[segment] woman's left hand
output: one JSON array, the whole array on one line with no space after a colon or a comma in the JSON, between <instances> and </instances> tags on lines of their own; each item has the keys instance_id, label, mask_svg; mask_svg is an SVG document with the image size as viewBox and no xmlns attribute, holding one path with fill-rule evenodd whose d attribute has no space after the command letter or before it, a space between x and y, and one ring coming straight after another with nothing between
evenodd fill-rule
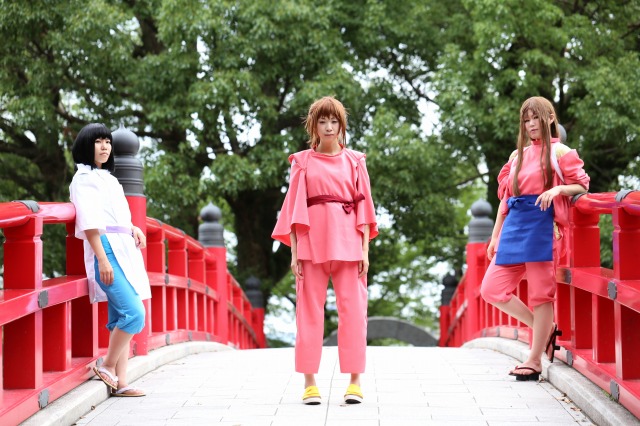
<instances>
[{"instance_id":1,"label":"woman's left hand","mask_svg":"<svg viewBox=\"0 0 640 426\"><path fill-rule=\"evenodd\" d=\"M369 268L369 264L368 253L369 252L363 251L363 260L359 261L358 268L359 274L359 278L367 274Z\"/></svg>"},{"instance_id":2,"label":"woman's left hand","mask_svg":"<svg viewBox=\"0 0 640 426\"><path fill-rule=\"evenodd\" d=\"M140 228L133 226L132 229L132 235L136 244L137 248L144 249L146 246L146 237Z\"/></svg>"},{"instance_id":3,"label":"woman's left hand","mask_svg":"<svg viewBox=\"0 0 640 426\"><path fill-rule=\"evenodd\" d=\"M544 211L548 209L551 205L554 197L555 197L561 193L561 190L559 186L555 187L542 193L536 200L535 205L540 205L541 210Z\"/></svg>"}]
</instances>

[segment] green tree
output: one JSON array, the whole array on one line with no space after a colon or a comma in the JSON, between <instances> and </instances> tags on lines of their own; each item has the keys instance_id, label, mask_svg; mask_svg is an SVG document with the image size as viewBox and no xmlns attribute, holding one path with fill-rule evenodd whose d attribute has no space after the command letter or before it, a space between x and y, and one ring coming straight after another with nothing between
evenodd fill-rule
<instances>
[{"instance_id":1,"label":"green tree","mask_svg":"<svg viewBox=\"0 0 640 426\"><path fill-rule=\"evenodd\" d=\"M436 99L442 110L443 137L463 151L474 153L475 161L485 161L489 170L489 200L497 206L495 177L513 149L517 137L520 105L528 96L541 95L553 101L560 121L568 131L568 144L578 150L592 179L591 192L609 191L618 185L618 177L640 152L638 121L640 110L637 97L632 96L639 88L639 27L637 21L640 5L638 1L612 2L603 1L569 2L541 0L526 2L485 0L481 1L462 1L460 10L453 19L471 22L470 28L459 28L448 36L449 41L440 59Z\"/></svg>"},{"instance_id":2,"label":"green tree","mask_svg":"<svg viewBox=\"0 0 640 426\"><path fill-rule=\"evenodd\" d=\"M429 140L414 130L422 119L411 98L404 95L391 80L370 78L366 60L383 42L382 38L369 45L363 41L374 34L382 13L373 2L332 2L319 4L309 1L187 1L135 0L82 2L70 0L63 2L0 2L1 76L0 161L24 165L16 169L2 168L0 179L13 183L2 196L64 201L73 169L67 154L76 131L87 122L101 121L113 128L122 122L152 146L143 152L150 213L195 235L198 208L211 199L222 202L238 240L236 274L240 283L251 274L261 278L267 299L276 283L288 272L289 250L282 247L274 253L270 234L283 198L289 166L286 160L287 154L305 148L301 120L313 99L335 93L350 109L349 134L352 147L369 152L376 177L388 172L402 177L403 189L381 176L376 196L383 211L389 211L398 237L427 250L434 246L437 230L426 227L438 224L444 237L455 229L444 205L429 209L426 194L433 197L442 186L421 170L421 156L435 150L430 165L435 169L449 159L435 138ZM387 150L384 138L394 139L395 150ZM455 204L455 193L439 201ZM361 24L352 16L356 11L364 19ZM407 152L396 153L406 142ZM449 168L436 174L440 179ZM385 114L377 113L384 104Z\"/></svg>"}]
</instances>

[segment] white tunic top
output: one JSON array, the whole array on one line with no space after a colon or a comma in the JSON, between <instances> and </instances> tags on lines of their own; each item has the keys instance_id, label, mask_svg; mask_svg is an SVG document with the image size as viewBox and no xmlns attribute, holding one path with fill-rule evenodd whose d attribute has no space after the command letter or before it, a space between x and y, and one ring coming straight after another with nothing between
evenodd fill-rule
<instances>
[{"instance_id":1,"label":"white tunic top","mask_svg":"<svg viewBox=\"0 0 640 426\"><path fill-rule=\"evenodd\" d=\"M84 231L90 229L98 229L101 235L106 234L115 256L128 281L143 300L151 297L150 286L141 251L136 247L132 234L106 232L108 226L132 227L130 210L122 187L118 181L108 170L98 169L82 164L78 164L78 170L74 176L70 186L70 198L76 209L75 237L84 240L84 251L85 265L89 287L89 294L91 303L108 300L105 294L95 280L95 254L88 241Z\"/></svg>"}]
</instances>

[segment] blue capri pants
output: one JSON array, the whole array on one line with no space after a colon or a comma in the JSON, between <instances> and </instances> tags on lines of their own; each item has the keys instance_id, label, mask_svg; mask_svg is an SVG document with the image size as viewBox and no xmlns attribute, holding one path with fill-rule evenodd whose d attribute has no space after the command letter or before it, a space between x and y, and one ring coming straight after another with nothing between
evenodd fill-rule
<instances>
[{"instance_id":1,"label":"blue capri pants","mask_svg":"<svg viewBox=\"0 0 640 426\"><path fill-rule=\"evenodd\" d=\"M108 322L106 326L111 332L116 327L125 332L131 334L137 334L144 328L145 322L145 309L141 299L127 279L114 254L111 246L106 235L101 235L101 242L114 272L114 282L110 285L106 285L101 282L100 277L97 258L94 259L96 281L107 296L108 302Z\"/></svg>"}]
</instances>

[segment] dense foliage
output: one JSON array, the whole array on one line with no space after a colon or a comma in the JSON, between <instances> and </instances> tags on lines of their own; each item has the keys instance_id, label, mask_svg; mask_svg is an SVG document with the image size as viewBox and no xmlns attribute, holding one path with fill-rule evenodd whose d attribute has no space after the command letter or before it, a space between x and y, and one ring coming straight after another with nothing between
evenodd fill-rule
<instances>
[{"instance_id":1,"label":"dense foliage","mask_svg":"<svg viewBox=\"0 0 640 426\"><path fill-rule=\"evenodd\" d=\"M349 145L367 153L374 194L384 229L372 249L370 314L402 316L430 326L439 278L443 269L462 272L468 206L478 198L488 198L495 207L495 175L515 146L519 106L528 96L541 95L551 98L569 135L568 144L580 150L595 192L619 189L619 176L637 172L640 78L640 1L462 0L352 1L266 0L120 0L0 2L0 201L19 199L66 201L73 167L68 150L76 132L87 122L101 121L113 128L122 123L139 135L144 143L145 182L150 214L196 235L199 208L211 201L223 208L225 228L236 234L237 246L230 248L237 260L231 267L240 282L253 275L261 279L266 300L273 295L294 301L287 247L275 248L270 236L286 188L289 154L306 147L301 119L314 98L334 94L349 108ZM63 264L51 259L47 273L60 272Z\"/></svg>"}]
</instances>

